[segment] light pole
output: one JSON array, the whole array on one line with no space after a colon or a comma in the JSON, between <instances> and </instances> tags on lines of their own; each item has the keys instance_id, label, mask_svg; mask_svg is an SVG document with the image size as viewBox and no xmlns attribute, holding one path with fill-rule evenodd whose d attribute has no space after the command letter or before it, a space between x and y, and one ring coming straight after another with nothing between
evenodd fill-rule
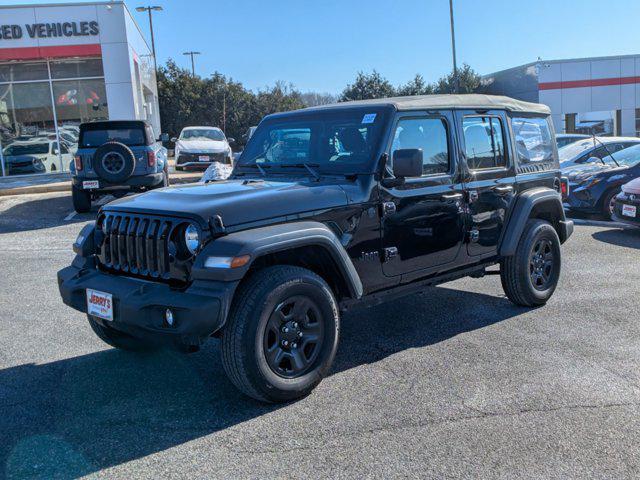
<instances>
[{"instance_id":1,"label":"light pole","mask_svg":"<svg viewBox=\"0 0 640 480\"><path fill-rule=\"evenodd\" d=\"M148 12L152 49L154 66L154 70L157 71L157 65L156 56L154 35L153 26L152 15L152 11L161 11L164 9L160 6L142 6L136 8L136 11L141 12L147 11Z\"/></svg>"},{"instance_id":2,"label":"light pole","mask_svg":"<svg viewBox=\"0 0 640 480\"><path fill-rule=\"evenodd\" d=\"M195 76L195 67L194 56L196 55L200 55L201 53L202 52L194 51L189 51L187 52L183 52L183 55L188 55L191 57L192 75L193 76Z\"/></svg>"},{"instance_id":3,"label":"light pole","mask_svg":"<svg viewBox=\"0 0 640 480\"><path fill-rule=\"evenodd\" d=\"M453 63L454 85L454 93L459 93L459 83L457 67L456 56L455 36L454 25L453 4L453 0L449 0L450 8L450 17L451 35L452 49Z\"/></svg>"}]
</instances>

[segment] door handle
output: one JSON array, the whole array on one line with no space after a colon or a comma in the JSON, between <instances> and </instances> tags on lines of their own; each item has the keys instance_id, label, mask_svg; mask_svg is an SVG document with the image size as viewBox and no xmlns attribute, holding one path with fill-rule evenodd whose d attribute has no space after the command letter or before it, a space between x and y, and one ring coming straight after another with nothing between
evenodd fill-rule
<instances>
[{"instance_id":1,"label":"door handle","mask_svg":"<svg viewBox=\"0 0 640 480\"><path fill-rule=\"evenodd\" d=\"M441 200L449 202L463 199L463 194L461 193L452 193L450 194L444 194L441 196Z\"/></svg>"},{"instance_id":2,"label":"door handle","mask_svg":"<svg viewBox=\"0 0 640 480\"><path fill-rule=\"evenodd\" d=\"M509 185L504 185L506 186L497 186L493 188L494 191L499 194L507 194L512 192L513 190L513 186Z\"/></svg>"}]
</instances>

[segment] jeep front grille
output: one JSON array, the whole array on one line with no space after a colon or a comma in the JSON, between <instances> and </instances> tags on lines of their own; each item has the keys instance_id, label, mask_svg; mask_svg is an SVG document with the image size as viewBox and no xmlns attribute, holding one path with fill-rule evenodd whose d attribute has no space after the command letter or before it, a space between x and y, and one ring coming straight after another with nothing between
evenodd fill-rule
<instances>
[{"instance_id":1,"label":"jeep front grille","mask_svg":"<svg viewBox=\"0 0 640 480\"><path fill-rule=\"evenodd\" d=\"M179 280L186 281L188 274L188 270L180 267L185 267L185 262L176 261L176 248L172 241L172 235L181 224L185 224L184 220L170 218L111 212L105 212L99 216L96 226L97 232L96 244L98 250L97 255L101 266L110 271L161 280Z\"/></svg>"}]
</instances>

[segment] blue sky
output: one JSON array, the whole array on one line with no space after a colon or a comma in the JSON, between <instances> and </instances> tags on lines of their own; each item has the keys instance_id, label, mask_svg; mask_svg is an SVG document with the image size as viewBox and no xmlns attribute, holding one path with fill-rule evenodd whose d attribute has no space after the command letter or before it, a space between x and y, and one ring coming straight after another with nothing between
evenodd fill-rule
<instances>
[{"instance_id":1,"label":"blue sky","mask_svg":"<svg viewBox=\"0 0 640 480\"><path fill-rule=\"evenodd\" d=\"M418 72L431 82L451 70L448 0L158 0L134 1L126 0L144 33L148 33L147 15L135 12L136 5L161 4L165 10L154 15L158 61L163 64L170 56L184 67L190 67L189 59L181 53L187 50L198 50L203 53L196 60L196 73L207 75L217 70L255 89L271 85L278 80L291 81L299 90L338 93L361 71L378 70L394 84L404 83ZM549 59L640 53L640 40L637 24L640 13L640 0L454 0L458 63L466 62L482 74L537 60L538 56ZM37 0L17 0L0 4L23 3L44 3Z\"/></svg>"}]
</instances>

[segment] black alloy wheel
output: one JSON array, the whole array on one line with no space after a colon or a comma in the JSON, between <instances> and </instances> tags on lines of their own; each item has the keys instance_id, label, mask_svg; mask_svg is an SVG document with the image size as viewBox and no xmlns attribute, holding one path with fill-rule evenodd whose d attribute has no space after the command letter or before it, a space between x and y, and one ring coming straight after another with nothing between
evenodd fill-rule
<instances>
[{"instance_id":1,"label":"black alloy wheel","mask_svg":"<svg viewBox=\"0 0 640 480\"><path fill-rule=\"evenodd\" d=\"M540 238L535 242L531 252L529 262L529 268L532 285L537 290L543 291L549 288L551 279L553 278L554 258L553 247L550 239Z\"/></svg>"},{"instance_id":2,"label":"black alloy wheel","mask_svg":"<svg viewBox=\"0 0 640 480\"><path fill-rule=\"evenodd\" d=\"M266 326L263 342L266 361L273 372L285 378L293 378L303 375L313 367L322 347L324 336L324 327L321 317L320 309L312 299L304 296L293 296L278 305L270 316Z\"/></svg>"},{"instance_id":3,"label":"black alloy wheel","mask_svg":"<svg viewBox=\"0 0 640 480\"><path fill-rule=\"evenodd\" d=\"M222 363L228 377L237 388L250 397L265 402L285 402L301 398L310 393L330 371L338 346L340 319L338 305L333 292L324 279L315 273L302 267L286 265L275 265L256 271L242 282L235 294L228 318L222 333Z\"/></svg>"}]
</instances>

